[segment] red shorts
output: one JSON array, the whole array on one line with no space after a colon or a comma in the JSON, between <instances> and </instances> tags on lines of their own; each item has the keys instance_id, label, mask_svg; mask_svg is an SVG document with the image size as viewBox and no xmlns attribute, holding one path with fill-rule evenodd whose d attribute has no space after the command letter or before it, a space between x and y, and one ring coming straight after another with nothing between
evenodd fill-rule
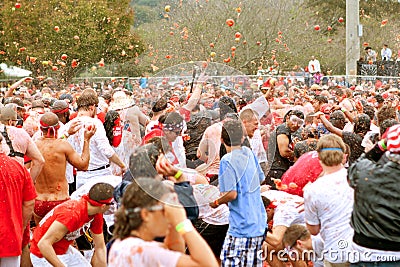
<instances>
[{"instance_id":1,"label":"red shorts","mask_svg":"<svg viewBox=\"0 0 400 267\"><path fill-rule=\"evenodd\" d=\"M50 211L55 207L60 204L70 199L64 199L66 200L54 201L49 201L35 200L34 213L37 217L41 217L42 218Z\"/></svg>"}]
</instances>

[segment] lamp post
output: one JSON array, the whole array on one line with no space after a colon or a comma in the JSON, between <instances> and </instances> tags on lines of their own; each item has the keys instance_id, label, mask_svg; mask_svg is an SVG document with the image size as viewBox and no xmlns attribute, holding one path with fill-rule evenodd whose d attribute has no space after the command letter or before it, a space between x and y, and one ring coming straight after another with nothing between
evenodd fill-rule
<instances>
[{"instance_id":1,"label":"lamp post","mask_svg":"<svg viewBox=\"0 0 400 267\"><path fill-rule=\"evenodd\" d=\"M353 75L357 75L357 62L360 57L360 38L362 34L362 25L359 25L359 0L346 0L346 76Z\"/></svg>"}]
</instances>

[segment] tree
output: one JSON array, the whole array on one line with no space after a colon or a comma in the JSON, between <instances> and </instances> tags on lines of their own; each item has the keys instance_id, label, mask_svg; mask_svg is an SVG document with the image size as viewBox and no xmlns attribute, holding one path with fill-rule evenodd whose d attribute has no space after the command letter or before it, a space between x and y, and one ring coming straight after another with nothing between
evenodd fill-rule
<instances>
[{"instance_id":1,"label":"tree","mask_svg":"<svg viewBox=\"0 0 400 267\"><path fill-rule=\"evenodd\" d=\"M139 37L132 32L133 12L129 5L130 0L90 0L86 1L68 0L49 0L44 2L39 0L22 2L20 7L11 1L4 1L0 6L0 61L12 64L16 64L33 72L35 76L50 76L68 82L82 70L100 68L114 63L123 64L139 56L143 49L143 45Z\"/></svg>"},{"instance_id":2,"label":"tree","mask_svg":"<svg viewBox=\"0 0 400 267\"><path fill-rule=\"evenodd\" d=\"M184 62L193 61L212 61L227 64L247 74L255 74L258 69L273 69L281 72L295 70L306 66L312 55L316 56L321 62L323 71L332 69L334 74L341 74L345 72L346 22L346 0L290 0L286 1L258 0L222 0L218 1L198 0L169 0L161 3L157 6L152 8L152 12L164 15L164 18L141 24L137 28L146 43L146 52L140 56L140 66L148 66L148 70L155 71ZM364 35L361 39L361 43L367 43L379 49L384 42L388 43L391 48L400 46L400 37L396 30L400 23L397 15L400 11L398 1L374 0L362 1L360 3L360 23L364 25ZM227 19L234 19L234 24L231 28L225 24ZM170 12L165 11L165 5L170 5ZM235 37L237 31L241 36L236 42ZM387 18L387 25L380 27ZM319 31L313 28L319 24Z\"/></svg>"},{"instance_id":3,"label":"tree","mask_svg":"<svg viewBox=\"0 0 400 267\"><path fill-rule=\"evenodd\" d=\"M138 30L148 46L146 52L140 56L141 64L150 65L154 71L183 62L192 61L210 61L224 63L248 74L255 74L258 69L263 69L281 71L291 70L299 65L303 66L307 65L310 56L315 54L317 39L320 44L318 50L324 48L327 52L331 50L335 42L328 43L326 37L313 31L313 22L308 23L307 19L312 15L310 10L305 7L302 0L278 1L269 0L227 1L169 1L170 11L166 12L161 4L158 10L164 14L164 19L150 23L141 25ZM232 19L234 23L230 28L226 23L226 19Z\"/></svg>"}]
</instances>

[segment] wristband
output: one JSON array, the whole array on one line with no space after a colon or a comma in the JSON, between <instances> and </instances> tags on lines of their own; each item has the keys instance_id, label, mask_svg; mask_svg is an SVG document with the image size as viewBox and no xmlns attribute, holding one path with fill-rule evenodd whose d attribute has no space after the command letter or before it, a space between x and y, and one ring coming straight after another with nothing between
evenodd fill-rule
<instances>
[{"instance_id":1,"label":"wristband","mask_svg":"<svg viewBox=\"0 0 400 267\"><path fill-rule=\"evenodd\" d=\"M178 224L177 224L175 228L178 233L182 235L186 234L187 233L191 232L195 229L194 228L190 220L189 219L185 219L185 220Z\"/></svg>"},{"instance_id":2,"label":"wristband","mask_svg":"<svg viewBox=\"0 0 400 267\"><path fill-rule=\"evenodd\" d=\"M70 136L64 133L60 138L61 139L66 139Z\"/></svg>"},{"instance_id":3,"label":"wristband","mask_svg":"<svg viewBox=\"0 0 400 267\"><path fill-rule=\"evenodd\" d=\"M218 207L219 206L218 199L216 199L213 203L214 205Z\"/></svg>"},{"instance_id":4,"label":"wristband","mask_svg":"<svg viewBox=\"0 0 400 267\"><path fill-rule=\"evenodd\" d=\"M344 114L347 110L345 108L341 108L341 110Z\"/></svg>"},{"instance_id":5,"label":"wristband","mask_svg":"<svg viewBox=\"0 0 400 267\"><path fill-rule=\"evenodd\" d=\"M175 173L174 177L176 180L180 179L181 175L182 177L183 172L180 170L178 170L176 174Z\"/></svg>"},{"instance_id":6,"label":"wristband","mask_svg":"<svg viewBox=\"0 0 400 267\"><path fill-rule=\"evenodd\" d=\"M381 151L385 151L387 148L387 147L384 140L382 140L378 142L378 147L379 147Z\"/></svg>"}]
</instances>

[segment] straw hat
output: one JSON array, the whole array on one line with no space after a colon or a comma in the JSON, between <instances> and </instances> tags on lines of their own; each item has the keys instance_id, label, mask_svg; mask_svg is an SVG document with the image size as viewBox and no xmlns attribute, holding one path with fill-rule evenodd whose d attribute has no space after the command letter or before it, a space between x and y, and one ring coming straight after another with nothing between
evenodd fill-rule
<instances>
[{"instance_id":1,"label":"straw hat","mask_svg":"<svg viewBox=\"0 0 400 267\"><path fill-rule=\"evenodd\" d=\"M135 101L128 96L122 91L118 91L113 94L113 95L111 103L110 102L109 110L120 110L131 107L135 105Z\"/></svg>"}]
</instances>

